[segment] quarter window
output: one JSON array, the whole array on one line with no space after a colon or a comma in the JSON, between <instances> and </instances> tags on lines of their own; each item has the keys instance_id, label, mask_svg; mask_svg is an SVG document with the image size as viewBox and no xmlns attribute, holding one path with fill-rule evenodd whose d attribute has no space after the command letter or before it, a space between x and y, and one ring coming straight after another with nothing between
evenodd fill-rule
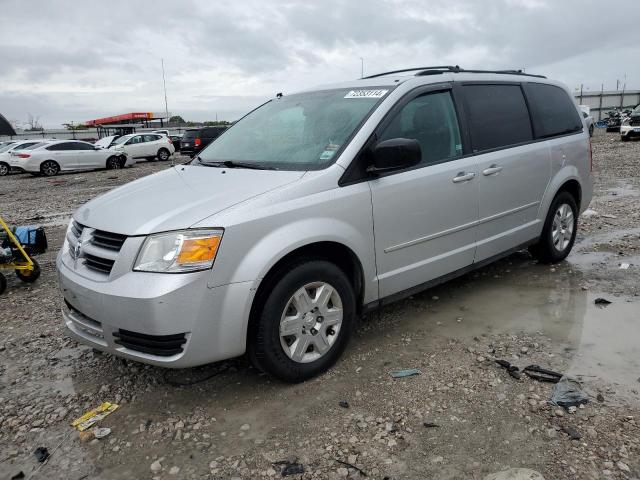
<instances>
[{"instance_id":1,"label":"quarter window","mask_svg":"<svg viewBox=\"0 0 640 480\"><path fill-rule=\"evenodd\" d=\"M570 133L577 132L582 130L582 123L573 101L565 91L557 86L537 83L530 83L526 85L527 97L532 107L537 138L545 138Z\"/></svg>"},{"instance_id":2,"label":"quarter window","mask_svg":"<svg viewBox=\"0 0 640 480\"><path fill-rule=\"evenodd\" d=\"M422 154L422 160L421 165L432 165L462 155L462 145L457 118L450 92L439 92L422 95L412 100L403 107L385 129L379 139L381 141L397 138L415 139L420 143Z\"/></svg>"},{"instance_id":3,"label":"quarter window","mask_svg":"<svg viewBox=\"0 0 640 480\"><path fill-rule=\"evenodd\" d=\"M531 141L533 137L529 114L525 100L519 85L506 85L494 84L492 85L465 85L463 89L465 96L467 114L473 151L476 152L515 145L526 142Z\"/></svg>"}]
</instances>

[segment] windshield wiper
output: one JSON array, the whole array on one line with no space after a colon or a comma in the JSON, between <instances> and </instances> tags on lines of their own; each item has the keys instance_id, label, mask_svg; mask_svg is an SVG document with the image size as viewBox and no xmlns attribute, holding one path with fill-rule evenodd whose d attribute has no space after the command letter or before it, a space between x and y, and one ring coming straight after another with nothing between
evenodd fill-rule
<instances>
[{"instance_id":1,"label":"windshield wiper","mask_svg":"<svg viewBox=\"0 0 640 480\"><path fill-rule=\"evenodd\" d=\"M277 170L275 167L262 165L254 163L246 162L238 162L229 160L214 162L209 162L203 161L198 155L197 160L203 165L213 167L242 168L260 170Z\"/></svg>"}]
</instances>

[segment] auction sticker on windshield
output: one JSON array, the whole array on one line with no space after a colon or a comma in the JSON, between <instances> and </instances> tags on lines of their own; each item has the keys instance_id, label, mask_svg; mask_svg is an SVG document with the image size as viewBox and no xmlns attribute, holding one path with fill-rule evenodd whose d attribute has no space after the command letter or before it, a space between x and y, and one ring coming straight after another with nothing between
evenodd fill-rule
<instances>
[{"instance_id":1,"label":"auction sticker on windshield","mask_svg":"<svg viewBox=\"0 0 640 480\"><path fill-rule=\"evenodd\" d=\"M377 89L375 90L353 90L347 93L344 98L381 98L389 91L385 89Z\"/></svg>"}]
</instances>

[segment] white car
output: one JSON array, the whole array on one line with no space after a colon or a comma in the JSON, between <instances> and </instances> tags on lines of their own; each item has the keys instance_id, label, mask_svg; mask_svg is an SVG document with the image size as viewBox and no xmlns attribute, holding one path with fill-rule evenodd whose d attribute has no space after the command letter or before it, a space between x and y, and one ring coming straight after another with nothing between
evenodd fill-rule
<instances>
[{"instance_id":1,"label":"white car","mask_svg":"<svg viewBox=\"0 0 640 480\"><path fill-rule=\"evenodd\" d=\"M172 140L163 134L147 133L143 134L132 134L123 136L115 140L109 150L121 153L125 153L134 160L141 159L153 160L156 158L162 161L168 160L175 150Z\"/></svg>"},{"instance_id":2,"label":"white car","mask_svg":"<svg viewBox=\"0 0 640 480\"><path fill-rule=\"evenodd\" d=\"M13 168L13 162L12 152L16 150L25 148L42 143L42 139L36 140L22 140L8 143L0 147L0 176L6 176Z\"/></svg>"},{"instance_id":3,"label":"white car","mask_svg":"<svg viewBox=\"0 0 640 480\"><path fill-rule=\"evenodd\" d=\"M94 143L94 146L97 146L104 149L108 149L119 136L117 135L113 135L105 137L104 137L98 140Z\"/></svg>"},{"instance_id":4,"label":"white car","mask_svg":"<svg viewBox=\"0 0 640 480\"><path fill-rule=\"evenodd\" d=\"M57 140L43 143L34 146L30 149L17 149L12 152L12 167L36 175L55 176L61 171L102 169L100 168L117 169L134 164L125 153L103 149L87 142L74 140Z\"/></svg>"}]
</instances>

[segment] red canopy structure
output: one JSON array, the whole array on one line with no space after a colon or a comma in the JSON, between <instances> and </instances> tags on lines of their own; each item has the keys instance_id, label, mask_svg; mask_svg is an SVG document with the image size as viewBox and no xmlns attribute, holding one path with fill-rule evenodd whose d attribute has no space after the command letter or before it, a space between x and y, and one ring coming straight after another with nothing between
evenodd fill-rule
<instances>
[{"instance_id":1,"label":"red canopy structure","mask_svg":"<svg viewBox=\"0 0 640 480\"><path fill-rule=\"evenodd\" d=\"M151 112L133 112L124 114L91 120L84 122L88 126L93 126L114 124L131 123L146 122L159 119L161 120L165 118L165 115Z\"/></svg>"}]
</instances>

